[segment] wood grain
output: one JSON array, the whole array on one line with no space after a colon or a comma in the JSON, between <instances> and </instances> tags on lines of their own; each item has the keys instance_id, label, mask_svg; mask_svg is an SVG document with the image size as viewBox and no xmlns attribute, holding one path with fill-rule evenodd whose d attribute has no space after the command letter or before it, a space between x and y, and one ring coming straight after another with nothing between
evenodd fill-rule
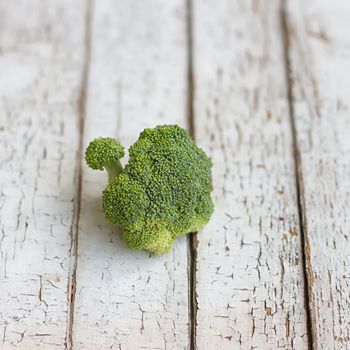
<instances>
[{"instance_id":1,"label":"wood grain","mask_svg":"<svg viewBox=\"0 0 350 350\"><path fill-rule=\"evenodd\" d=\"M291 128L290 123L280 17L280 1L223 1L205 0L194 2L193 22L194 34L195 135L198 142L211 156L214 162L213 181L216 210L210 223L198 236L197 262L196 267L197 318L196 341L198 349L275 349L279 348L298 349L307 349L308 345L304 293L300 231Z\"/></svg>"},{"instance_id":2,"label":"wood grain","mask_svg":"<svg viewBox=\"0 0 350 350\"><path fill-rule=\"evenodd\" d=\"M350 228L349 210L350 206L350 109L349 86L350 50L349 23L350 5L349 1L341 0L330 2L323 0L305 1L289 1L287 11L288 25L287 29L292 76L291 77L295 126L299 157L298 162L303 214L303 223L306 239L305 248L309 287L311 315L314 349L350 349L350 307L349 303L350 293L350 244L349 240Z\"/></svg>"},{"instance_id":3,"label":"wood grain","mask_svg":"<svg viewBox=\"0 0 350 350\"><path fill-rule=\"evenodd\" d=\"M69 275L71 235L74 218L77 154L79 146L79 100L85 53L84 41L85 31L85 1L54 1L25 0L21 1L0 3L0 100L0 227L0 349L64 349L68 309L67 290Z\"/></svg>"},{"instance_id":4,"label":"wood grain","mask_svg":"<svg viewBox=\"0 0 350 350\"><path fill-rule=\"evenodd\" d=\"M187 349L350 349L350 222L348 214L350 203L350 109L349 96L350 38L348 34L350 3L346 0L289 0L281 13L282 0L166 0L96 0L58 1L21 0L14 2L0 2L0 333L0 349L14 349ZM101 193L108 176L86 168L81 152L96 135L118 137L127 148L145 127L173 123L186 126L187 103L194 94L192 123L196 140L210 155L214 161L213 193L216 209L211 222L194 240L194 256L189 260L186 236L180 239L171 254L154 256L126 248L121 232L108 225L101 212ZM313 339L308 339L305 294L307 286ZM189 315L192 301L189 279L193 275L194 315ZM304 287L303 248L308 285ZM193 85L188 83L188 62L192 71ZM188 37L187 14L192 26L192 37Z\"/></svg>"},{"instance_id":5,"label":"wood grain","mask_svg":"<svg viewBox=\"0 0 350 350\"><path fill-rule=\"evenodd\" d=\"M168 255L152 256L145 252L131 250L127 248L120 232L108 225L101 211L101 193L107 182L106 174L92 171L83 163L82 203L79 226L76 292L73 332L73 349L108 349L188 349L189 334L188 301L187 243L185 236L177 242L175 247ZM174 0L163 1L145 0L120 1L104 0L95 2L92 21L90 67L88 86L84 138L84 147L96 136L115 136L127 147L136 140L139 134L144 128L166 123L176 123L186 126L187 63L185 2Z\"/></svg>"}]
</instances>

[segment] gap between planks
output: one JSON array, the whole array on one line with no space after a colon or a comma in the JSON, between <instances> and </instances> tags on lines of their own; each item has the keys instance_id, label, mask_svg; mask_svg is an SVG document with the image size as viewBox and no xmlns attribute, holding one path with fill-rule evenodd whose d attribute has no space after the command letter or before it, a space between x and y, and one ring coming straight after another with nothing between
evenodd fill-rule
<instances>
[{"instance_id":1,"label":"gap between planks","mask_svg":"<svg viewBox=\"0 0 350 350\"><path fill-rule=\"evenodd\" d=\"M293 104L292 82L291 75L290 48L289 42L290 38L290 30L288 24L288 15L286 7L287 5L285 1L282 1L280 7L281 30L282 34L285 72L285 76L287 87L287 96L289 111L289 116L292 138L292 142L295 172L295 183L297 195L297 199L299 222L300 225L299 230L300 232L301 256L303 271L302 270L304 281L304 301L306 313L307 332L308 342L308 348L313 350L313 330L311 318L310 301L309 299L310 287L308 272L308 263L309 265L306 249L306 225L305 218L303 214L305 206L304 201L304 193L303 178L300 154L298 149L297 132L295 122L295 116Z\"/></svg>"},{"instance_id":2,"label":"gap between planks","mask_svg":"<svg viewBox=\"0 0 350 350\"><path fill-rule=\"evenodd\" d=\"M197 239L197 233L191 233L188 237L188 261L189 283L189 350L196 350L196 339L197 313L198 307L196 289L196 275L197 253L198 240ZM188 130L191 136L195 139L194 108L194 90L193 55L193 0L186 0L186 6L187 44L187 108Z\"/></svg>"},{"instance_id":3,"label":"gap between planks","mask_svg":"<svg viewBox=\"0 0 350 350\"><path fill-rule=\"evenodd\" d=\"M85 16L85 44L84 61L81 82L81 87L79 92L77 108L77 119L79 135L79 144L77 154L77 159L75 176L76 190L75 196L73 220L70 233L71 238L70 253L71 262L70 264L68 284L67 288L68 310L68 316L65 345L65 349L73 349L74 308L75 304L76 284L76 278L78 255L78 239L82 192L82 172L83 150L83 136L86 112L87 94L91 57L91 35L93 18L94 0L88 0L87 4L87 8Z\"/></svg>"}]
</instances>

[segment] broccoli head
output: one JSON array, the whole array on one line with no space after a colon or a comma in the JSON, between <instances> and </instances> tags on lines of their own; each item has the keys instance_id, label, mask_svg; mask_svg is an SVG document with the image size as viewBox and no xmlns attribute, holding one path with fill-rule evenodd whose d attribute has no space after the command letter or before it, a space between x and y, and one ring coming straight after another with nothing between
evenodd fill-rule
<instances>
[{"instance_id":1,"label":"broccoli head","mask_svg":"<svg viewBox=\"0 0 350 350\"><path fill-rule=\"evenodd\" d=\"M167 252L171 249L176 238L184 234L198 231L208 222L213 211L213 203L210 196L211 188L211 160L206 155L195 143L188 133L177 125L165 125L144 130L135 144L130 147L128 164L123 169L118 160L124 156L123 147L116 140L108 138L98 138L92 141L86 151L86 161L91 168L101 170L105 168L109 175L109 183L103 192L103 210L108 222L123 227L127 245L134 249L144 249L156 254Z\"/></svg>"}]
</instances>

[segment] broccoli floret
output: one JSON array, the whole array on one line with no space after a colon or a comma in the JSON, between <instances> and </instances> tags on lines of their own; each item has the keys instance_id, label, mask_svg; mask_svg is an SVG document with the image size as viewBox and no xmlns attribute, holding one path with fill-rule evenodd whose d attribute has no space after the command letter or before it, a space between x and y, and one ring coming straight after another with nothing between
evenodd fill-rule
<instances>
[{"instance_id":1,"label":"broccoli floret","mask_svg":"<svg viewBox=\"0 0 350 350\"><path fill-rule=\"evenodd\" d=\"M129 163L122 169L119 160L123 155L123 148L116 140L100 138L93 141L86 150L86 158L88 165L94 169L106 168L109 173L110 182L103 192L103 210L106 217L109 222L123 227L127 245L134 249L144 249L156 254L167 252L172 248L176 238L184 234L198 231L208 222L213 211L213 203L210 196L211 188L211 161L197 145L185 130L176 125L167 125L145 130L141 133L139 139L129 150Z\"/></svg>"},{"instance_id":2,"label":"broccoli floret","mask_svg":"<svg viewBox=\"0 0 350 350\"><path fill-rule=\"evenodd\" d=\"M86 150L85 157L86 161L90 168L97 170L101 170L105 169L108 173L110 182L114 178L119 175L122 170L121 164L119 160L124 156L124 148L117 140L110 138L97 138L90 142L90 143Z\"/></svg>"}]
</instances>

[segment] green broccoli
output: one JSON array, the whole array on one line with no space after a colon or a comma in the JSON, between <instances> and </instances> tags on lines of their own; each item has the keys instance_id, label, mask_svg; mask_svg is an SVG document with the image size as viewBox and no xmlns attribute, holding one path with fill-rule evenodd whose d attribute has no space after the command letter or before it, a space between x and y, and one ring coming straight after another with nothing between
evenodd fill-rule
<instances>
[{"instance_id":1,"label":"green broccoli","mask_svg":"<svg viewBox=\"0 0 350 350\"><path fill-rule=\"evenodd\" d=\"M213 211L213 203L210 196L211 188L211 161L197 145L185 130L176 125L166 125L144 130L137 141L129 150L129 162L123 169L119 161L124 155L124 150L118 141L110 138L98 138L92 141L86 151L86 162L93 169L99 170L106 169L109 175L109 183L103 192L103 212L110 223L123 227L126 240L129 247L135 249L144 249L156 254L161 254L169 251L172 247L176 238L187 233L198 231L208 222Z\"/></svg>"}]
</instances>

